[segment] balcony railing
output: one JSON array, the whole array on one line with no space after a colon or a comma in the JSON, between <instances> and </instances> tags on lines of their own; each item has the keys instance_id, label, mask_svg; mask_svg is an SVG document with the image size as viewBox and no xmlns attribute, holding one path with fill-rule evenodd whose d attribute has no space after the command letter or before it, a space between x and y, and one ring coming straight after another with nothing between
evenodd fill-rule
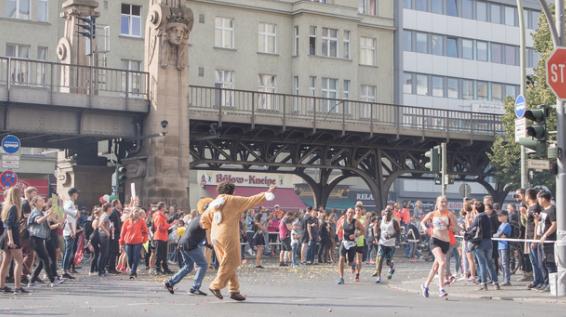
<instances>
[{"instance_id":1,"label":"balcony railing","mask_svg":"<svg viewBox=\"0 0 566 317\"><path fill-rule=\"evenodd\" d=\"M106 96L147 99L149 76L147 72L75 65L28 59L0 57L0 86L6 86L9 90L13 87L28 87L48 90L51 92Z\"/></svg>"},{"instance_id":2,"label":"balcony railing","mask_svg":"<svg viewBox=\"0 0 566 317\"><path fill-rule=\"evenodd\" d=\"M432 130L450 132L487 135L502 134L501 116L496 114L470 112L406 106L374 102L316 97L263 92L200 86L190 86L189 99L189 107L196 110L209 110L215 114L214 120L224 121L227 115L242 115L249 116L253 125L257 120L258 116L269 116L281 118L281 124L285 125L293 120L309 120L314 127L327 126L331 125L340 130L349 130L348 127L363 125L367 127L370 132L386 129L392 129L398 132L402 129L415 129L421 131Z\"/></svg>"}]
</instances>

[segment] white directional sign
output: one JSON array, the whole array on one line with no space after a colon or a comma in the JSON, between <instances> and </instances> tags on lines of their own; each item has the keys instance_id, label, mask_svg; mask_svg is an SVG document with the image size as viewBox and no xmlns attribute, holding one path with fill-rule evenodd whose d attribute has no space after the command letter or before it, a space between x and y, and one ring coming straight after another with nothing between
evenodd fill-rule
<instances>
[{"instance_id":1,"label":"white directional sign","mask_svg":"<svg viewBox=\"0 0 566 317\"><path fill-rule=\"evenodd\" d=\"M549 160L545 160L529 159L527 162L527 168L530 169L538 171L550 170L550 162Z\"/></svg>"},{"instance_id":2,"label":"white directional sign","mask_svg":"<svg viewBox=\"0 0 566 317\"><path fill-rule=\"evenodd\" d=\"M1 165L2 169L19 169L20 165L20 155L11 155L5 154L3 155L2 156L2 163Z\"/></svg>"},{"instance_id":3,"label":"white directional sign","mask_svg":"<svg viewBox=\"0 0 566 317\"><path fill-rule=\"evenodd\" d=\"M527 119L525 118L515 119L515 142L519 142L519 139L527 137Z\"/></svg>"}]
</instances>

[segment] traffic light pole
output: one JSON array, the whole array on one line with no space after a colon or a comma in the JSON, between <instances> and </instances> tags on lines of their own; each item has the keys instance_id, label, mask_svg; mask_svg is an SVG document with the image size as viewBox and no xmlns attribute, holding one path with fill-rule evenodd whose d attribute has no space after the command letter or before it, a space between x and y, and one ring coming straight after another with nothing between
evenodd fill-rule
<instances>
[{"instance_id":1,"label":"traffic light pole","mask_svg":"<svg viewBox=\"0 0 566 317\"><path fill-rule=\"evenodd\" d=\"M564 106L566 106L565 100L557 99L557 142L558 152L557 161L558 173L556 177L556 192L557 240L557 244L555 248L557 263L558 278L556 287L557 295L566 296L566 168L566 119ZM555 48L564 47L566 42L565 31L564 0L555 0L555 8L556 16L554 21L555 25L552 25L553 20L548 6L545 0L538 0L544 12L548 23L551 35Z\"/></svg>"},{"instance_id":2,"label":"traffic light pole","mask_svg":"<svg viewBox=\"0 0 566 317\"><path fill-rule=\"evenodd\" d=\"M526 46L525 25L523 5L522 0L517 0L518 16L519 20L520 36L520 75L521 79L520 86L520 93L522 96L526 96ZM529 183L528 171L527 166L527 159L526 148L521 145L520 148L520 162L521 188L527 188Z\"/></svg>"},{"instance_id":3,"label":"traffic light pole","mask_svg":"<svg viewBox=\"0 0 566 317\"><path fill-rule=\"evenodd\" d=\"M441 193L442 196L446 196L447 186L448 169L447 150L447 143L443 142L442 144L441 142L441 151L442 155L441 162L441 184L442 188Z\"/></svg>"}]
</instances>

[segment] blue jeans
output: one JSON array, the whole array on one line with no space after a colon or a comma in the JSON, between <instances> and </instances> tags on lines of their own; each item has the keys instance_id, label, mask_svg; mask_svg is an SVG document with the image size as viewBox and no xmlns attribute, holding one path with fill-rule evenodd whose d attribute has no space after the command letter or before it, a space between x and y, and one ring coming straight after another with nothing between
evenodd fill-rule
<instances>
[{"instance_id":1,"label":"blue jeans","mask_svg":"<svg viewBox=\"0 0 566 317\"><path fill-rule=\"evenodd\" d=\"M294 266L300 265L299 264L300 260L300 256L301 244L299 239L299 241L293 240L292 244L291 242L292 251L291 256L292 254L291 261Z\"/></svg>"},{"instance_id":2,"label":"blue jeans","mask_svg":"<svg viewBox=\"0 0 566 317\"><path fill-rule=\"evenodd\" d=\"M66 273L70 268L72 263L74 259L74 253L75 239L70 236L65 236L64 239L64 249L63 264L63 268Z\"/></svg>"},{"instance_id":3,"label":"blue jeans","mask_svg":"<svg viewBox=\"0 0 566 317\"><path fill-rule=\"evenodd\" d=\"M498 278L492 256L493 254L493 247L491 239L483 239L480 244L474 251L474 253L478 262L478 270L481 283L486 284L488 280L487 279L487 274L489 273L491 277L492 283L498 283Z\"/></svg>"},{"instance_id":4,"label":"blue jeans","mask_svg":"<svg viewBox=\"0 0 566 317\"><path fill-rule=\"evenodd\" d=\"M317 246L317 242L314 240L309 240L308 244L306 260L307 262L314 263Z\"/></svg>"},{"instance_id":5,"label":"blue jeans","mask_svg":"<svg viewBox=\"0 0 566 317\"><path fill-rule=\"evenodd\" d=\"M541 249L539 244L531 244L531 249L529 254L529 258L531 262L532 266L533 276L533 285L540 285L544 284L545 280L545 276L544 272L542 254Z\"/></svg>"},{"instance_id":6,"label":"blue jeans","mask_svg":"<svg viewBox=\"0 0 566 317\"><path fill-rule=\"evenodd\" d=\"M200 246L196 248L188 251L183 249L181 246L180 250L180 254L183 259L184 266L169 280L170 285L175 285L179 283L183 278L193 270L195 263L198 268L194 280L193 284L192 289L196 290L200 289L201 285L206 273L208 265L203 253L202 247Z\"/></svg>"},{"instance_id":7,"label":"blue jeans","mask_svg":"<svg viewBox=\"0 0 566 317\"><path fill-rule=\"evenodd\" d=\"M130 266L131 270L131 275L136 275L137 273L137 268L139 264L141 253L142 244L127 244L125 247L126 255L127 253L128 262Z\"/></svg>"},{"instance_id":8,"label":"blue jeans","mask_svg":"<svg viewBox=\"0 0 566 317\"><path fill-rule=\"evenodd\" d=\"M506 283L510 283L511 274L510 269L510 250L508 249L500 249L499 251L498 249L499 255L499 259L501 264L503 276L503 282Z\"/></svg>"}]
</instances>

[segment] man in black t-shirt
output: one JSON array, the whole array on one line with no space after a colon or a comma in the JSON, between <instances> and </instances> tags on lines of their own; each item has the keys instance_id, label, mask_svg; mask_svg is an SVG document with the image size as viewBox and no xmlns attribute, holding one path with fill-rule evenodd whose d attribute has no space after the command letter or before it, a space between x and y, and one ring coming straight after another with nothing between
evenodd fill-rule
<instances>
[{"instance_id":1,"label":"man in black t-shirt","mask_svg":"<svg viewBox=\"0 0 566 317\"><path fill-rule=\"evenodd\" d=\"M310 217L306 221L306 233L308 236L308 242L307 257L306 262L307 260L307 265L313 265L317 249L317 244L319 240L319 223L317 215L317 210L313 208L311 211Z\"/></svg>"},{"instance_id":2,"label":"man in black t-shirt","mask_svg":"<svg viewBox=\"0 0 566 317\"><path fill-rule=\"evenodd\" d=\"M538 202L543 209L541 213L541 220L543 223L543 229L544 233L541 238L541 243L543 244L544 256L544 268L547 272L546 279L544 287L544 291L550 292L550 288L548 278L548 273L556 273L557 271L554 254L554 244L550 243L543 243L546 241L556 241L557 236L556 231L557 227L556 220L556 208L551 202L552 195L546 191L542 191L537 194Z\"/></svg>"},{"instance_id":3,"label":"man in black t-shirt","mask_svg":"<svg viewBox=\"0 0 566 317\"><path fill-rule=\"evenodd\" d=\"M119 244L122 223L121 219L122 205L120 201L116 199L117 200L112 201L112 212L109 218L113 225L114 229L114 237L110 241L109 253L108 264L108 272L112 274L120 274L116 269L116 261L120 251Z\"/></svg>"},{"instance_id":4,"label":"man in black t-shirt","mask_svg":"<svg viewBox=\"0 0 566 317\"><path fill-rule=\"evenodd\" d=\"M532 188L531 188L526 191L526 198L528 207L526 216L525 235L525 239L530 240L535 239L535 218L542 210L540 206L537 202L537 195L538 191ZM534 288L540 288L544 283L543 269L541 266L542 258L541 260L538 251L539 245L535 243L526 242L526 247L529 252L529 257L533 272L533 280L528 286L529 289Z\"/></svg>"}]
</instances>

